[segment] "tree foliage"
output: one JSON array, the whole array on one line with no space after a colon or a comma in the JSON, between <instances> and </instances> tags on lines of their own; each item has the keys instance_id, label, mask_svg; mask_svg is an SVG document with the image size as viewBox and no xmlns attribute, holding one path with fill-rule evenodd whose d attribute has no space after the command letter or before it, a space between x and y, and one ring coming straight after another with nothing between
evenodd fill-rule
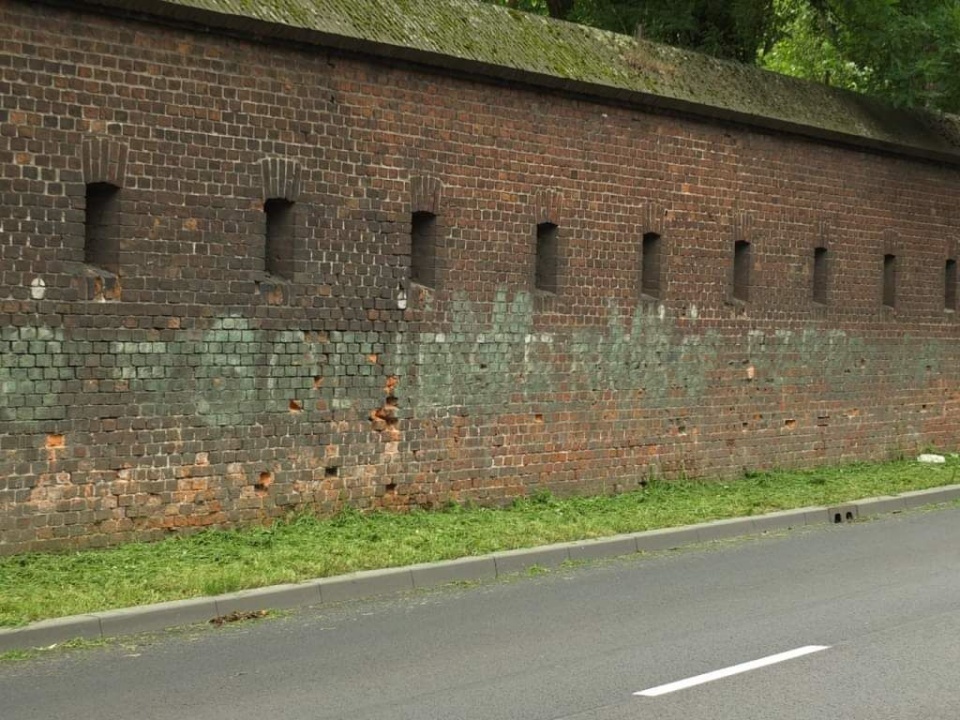
<instances>
[{"instance_id":1,"label":"tree foliage","mask_svg":"<svg viewBox=\"0 0 960 720\"><path fill-rule=\"evenodd\" d=\"M719 57L753 63L784 73L880 96L900 106L922 106L960 113L960 2L956 0L487 0L502 5L607 29L712 54Z\"/></svg>"},{"instance_id":2,"label":"tree foliage","mask_svg":"<svg viewBox=\"0 0 960 720\"><path fill-rule=\"evenodd\" d=\"M759 56L761 63L775 70L881 96L899 105L933 107L955 112L960 111L960 3L950 0L778 0L778 12L783 28L782 38L767 52Z\"/></svg>"}]
</instances>

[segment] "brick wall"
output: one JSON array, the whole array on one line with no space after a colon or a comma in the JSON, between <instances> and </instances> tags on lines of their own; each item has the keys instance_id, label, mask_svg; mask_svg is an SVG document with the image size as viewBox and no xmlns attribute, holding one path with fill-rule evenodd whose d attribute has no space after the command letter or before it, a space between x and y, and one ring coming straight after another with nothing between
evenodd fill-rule
<instances>
[{"instance_id":1,"label":"brick wall","mask_svg":"<svg viewBox=\"0 0 960 720\"><path fill-rule=\"evenodd\" d=\"M426 506L467 499L494 504L541 488L560 493L625 491L650 476L734 477L748 470L880 458L930 445L953 448L960 426L960 320L944 306L944 263L958 255L960 172L955 166L871 153L787 135L442 74L314 48L277 45L9 0L0 4L0 317L0 552L105 544L209 526L263 521L294 510ZM430 287L409 282L412 213L430 213L435 250L415 254ZM538 224L556 225L553 293L536 290ZM643 236L658 234L657 277L642 278ZM894 255L895 306L883 305L884 256ZM824 255L826 304L814 302L814 253ZM740 271L747 292L734 294L734 248L749 243Z\"/></svg>"}]
</instances>

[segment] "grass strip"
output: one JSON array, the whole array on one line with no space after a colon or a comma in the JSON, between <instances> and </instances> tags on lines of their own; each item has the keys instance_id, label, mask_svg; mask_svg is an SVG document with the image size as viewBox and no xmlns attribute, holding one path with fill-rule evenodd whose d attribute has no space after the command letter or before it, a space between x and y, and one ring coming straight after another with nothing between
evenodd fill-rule
<instances>
[{"instance_id":1,"label":"grass strip","mask_svg":"<svg viewBox=\"0 0 960 720\"><path fill-rule=\"evenodd\" d=\"M613 496L559 499L543 494L519 500L505 509L453 506L441 511L415 511L407 514L346 512L323 520L304 513L266 527L231 530L208 530L155 543L134 543L107 549L55 554L30 553L0 558L0 626L11 627L42 619L225 592L358 571L484 554L497 551L674 526L813 505L828 505L879 495L890 495L956 483L960 460L952 456L945 465L929 465L908 461L753 474L731 482L655 481L636 491Z\"/></svg>"}]
</instances>

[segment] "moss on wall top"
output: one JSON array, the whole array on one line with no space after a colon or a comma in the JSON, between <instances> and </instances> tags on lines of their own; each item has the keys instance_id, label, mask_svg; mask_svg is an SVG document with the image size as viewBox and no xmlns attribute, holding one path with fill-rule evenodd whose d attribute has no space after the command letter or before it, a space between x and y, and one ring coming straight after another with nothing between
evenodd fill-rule
<instances>
[{"instance_id":1,"label":"moss on wall top","mask_svg":"<svg viewBox=\"0 0 960 720\"><path fill-rule=\"evenodd\" d=\"M687 51L472 0L86 0L90 4L111 6L258 34L325 44L334 39L337 46L556 87L562 87L622 101L657 105L832 138L960 162L960 117L897 109L864 96Z\"/></svg>"}]
</instances>

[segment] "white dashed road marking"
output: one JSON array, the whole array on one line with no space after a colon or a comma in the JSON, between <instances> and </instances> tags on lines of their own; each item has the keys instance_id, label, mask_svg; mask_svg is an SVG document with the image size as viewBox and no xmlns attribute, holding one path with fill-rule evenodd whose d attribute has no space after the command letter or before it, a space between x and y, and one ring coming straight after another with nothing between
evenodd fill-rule
<instances>
[{"instance_id":1,"label":"white dashed road marking","mask_svg":"<svg viewBox=\"0 0 960 720\"><path fill-rule=\"evenodd\" d=\"M634 693L635 696L654 697L670 693L734 675L779 663L828 649L829 646L812 645L798 648L752 661L717 670Z\"/></svg>"}]
</instances>

